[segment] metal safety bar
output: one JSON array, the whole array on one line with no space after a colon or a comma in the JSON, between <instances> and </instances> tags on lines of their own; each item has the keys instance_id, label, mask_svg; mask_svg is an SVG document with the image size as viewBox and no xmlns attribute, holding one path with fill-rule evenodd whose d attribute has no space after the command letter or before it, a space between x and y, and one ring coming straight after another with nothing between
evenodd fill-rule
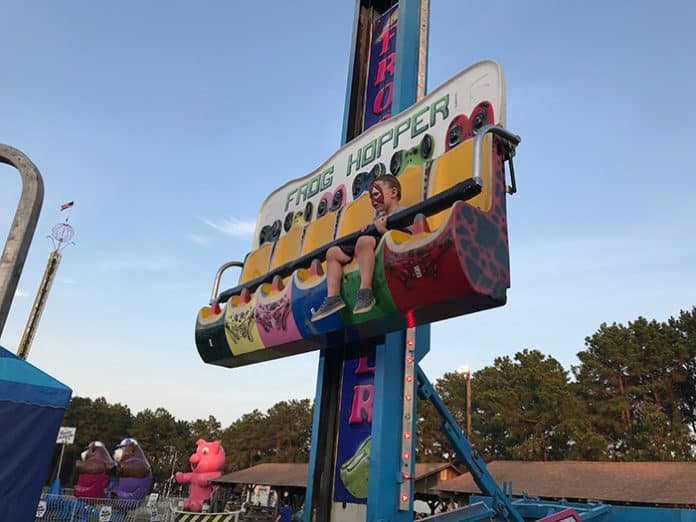
<instances>
[{"instance_id":1,"label":"metal safety bar","mask_svg":"<svg viewBox=\"0 0 696 522\"><path fill-rule=\"evenodd\" d=\"M470 178L428 199L389 216L387 222L387 229L404 229L412 224L413 220L417 214L431 215L449 208L456 200L468 200L479 194L482 188L479 180ZM222 303L234 295L238 294L245 288L251 292L263 283L271 281L275 276L286 277L298 269L308 267L314 259L324 259L327 251L333 246L348 245L354 244L360 235L379 235L373 223L363 232L357 231L335 240L309 253L268 272L257 278L231 289L225 291L218 296L217 302Z\"/></svg>"},{"instance_id":2,"label":"metal safety bar","mask_svg":"<svg viewBox=\"0 0 696 522\"><path fill-rule=\"evenodd\" d=\"M510 163L511 185L506 187L507 194L513 194L517 192L513 161L515 153L516 147L521 141L521 136L512 133L500 125L487 125L480 128L475 135L473 164L472 169L474 178L479 177L480 179L480 174L482 162L483 141L486 134L490 133L502 138L504 150L503 152L504 158Z\"/></svg>"},{"instance_id":3,"label":"metal safety bar","mask_svg":"<svg viewBox=\"0 0 696 522\"><path fill-rule=\"evenodd\" d=\"M38 169L25 154L11 146L0 144L0 162L13 166L19 171L22 179L22 190L19 202L0 261L0 335L2 334L11 305L39 217L43 202L44 192L43 179Z\"/></svg>"},{"instance_id":4,"label":"metal safety bar","mask_svg":"<svg viewBox=\"0 0 696 522\"><path fill-rule=\"evenodd\" d=\"M228 268L235 267L243 268L244 264L243 262L235 261L231 261L224 264L219 268L217 272L214 280L213 287L210 300L211 305L217 302L217 295L219 288L220 281L223 274Z\"/></svg>"},{"instance_id":5,"label":"metal safety bar","mask_svg":"<svg viewBox=\"0 0 696 522\"><path fill-rule=\"evenodd\" d=\"M509 161L511 166L511 187L506 188L509 194L516 192L516 187L512 162L516 146L520 143L521 138L499 125L487 125L478 130L475 136L472 169L472 177L461 182L438 194L387 217L387 229L404 229L410 225L418 213L430 216L448 208L457 200L467 201L480 193L483 187L483 183L481 174L482 164L483 138L489 132L502 138L505 159ZM314 259L323 260L329 248L333 246L350 245L354 244L360 235L379 235L374 225L370 225L364 232L355 232L337 239L309 253L283 265L255 279L223 292L215 298L216 303L221 303L245 289L252 292L260 285L270 281L277 275L284 278L299 268L307 268Z\"/></svg>"}]
</instances>

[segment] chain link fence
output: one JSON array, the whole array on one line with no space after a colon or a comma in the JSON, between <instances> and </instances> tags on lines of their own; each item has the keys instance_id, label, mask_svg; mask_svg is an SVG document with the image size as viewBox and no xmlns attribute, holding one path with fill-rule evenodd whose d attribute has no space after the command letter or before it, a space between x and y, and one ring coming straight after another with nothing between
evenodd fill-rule
<instances>
[{"instance_id":1,"label":"chain link fence","mask_svg":"<svg viewBox=\"0 0 696 522\"><path fill-rule=\"evenodd\" d=\"M196 522L219 522L264 521L273 520L268 516L258 518L262 513L258 510L251 509L244 519L238 511L221 513L194 513L182 512L184 499L178 497L156 498L151 497L140 501L131 501L115 499L88 499L65 495L42 494L36 511L35 522Z\"/></svg>"},{"instance_id":2,"label":"chain link fence","mask_svg":"<svg viewBox=\"0 0 696 522\"><path fill-rule=\"evenodd\" d=\"M41 496L35 516L35 522L63 521L68 522L167 522L170 510L168 501L150 501L146 499L138 501L113 499L88 499L69 496L45 494Z\"/></svg>"}]
</instances>

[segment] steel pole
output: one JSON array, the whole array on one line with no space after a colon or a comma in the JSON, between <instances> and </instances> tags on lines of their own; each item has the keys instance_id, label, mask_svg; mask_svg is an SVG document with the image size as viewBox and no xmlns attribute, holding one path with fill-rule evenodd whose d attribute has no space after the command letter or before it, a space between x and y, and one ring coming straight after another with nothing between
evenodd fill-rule
<instances>
[{"instance_id":1,"label":"steel pole","mask_svg":"<svg viewBox=\"0 0 696 522\"><path fill-rule=\"evenodd\" d=\"M471 373L469 372L466 376L466 410L467 434L467 438L471 441L472 424L471 409Z\"/></svg>"},{"instance_id":2,"label":"steel pole","mask_svg":"<svg viewBox=\"0 0 696 522\"><path fill-rule=\"evenodd\" d=\"M40 320L46 304L47 299L61 259L61 254L54 250L49 256L46 268L31 311L25 327L24 332L19 344L17 355L23 359L27 359Z\"/></svg>"},{"instance_id":3,"label":"steel pole","mask_svg":"<svg viewBox=\"0 0 696 522\"><path fill-rule=\"evenodd\" d=\"M64 454L64 450L66 445L67 444L63 443L61 445L61 451L59 459L59 463L57 472L56 479L60 480L60 475L62 468L62 463Z\"/></svg>"}]
</instances>

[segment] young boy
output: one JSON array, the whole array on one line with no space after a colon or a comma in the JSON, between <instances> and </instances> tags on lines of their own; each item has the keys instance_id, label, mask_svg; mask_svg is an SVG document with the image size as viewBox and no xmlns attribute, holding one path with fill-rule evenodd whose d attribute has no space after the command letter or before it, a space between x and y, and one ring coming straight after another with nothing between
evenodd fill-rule
<instances>
[{"instance_id":1,"label":"young boy","mask_svg":"<svg viewBox=\"0 0 696 522\"><path fill-rule=\"evenodd\" d=\"M375 249L380 238L387 230L386 225L388 216L400 210L399 203L401 196L401 186L397 178L390 174L385 174L372 181L368 190L372 205L376 213L374 224L379 236L363 234L359 236L355 245L341 246L333 246L328 249L326 256L326 273L328 290L326 298L320 307L313 314L311 321L318 321L344 308L346 304L340 295L342 272L343 266L351 261L354 255L358 261L361 283L353 313L358 314L369 312L376 303L372 288L372 284L375 262ZM369 224L364 224L360 232L365 232Z\"/></svg>"}]
</instances>

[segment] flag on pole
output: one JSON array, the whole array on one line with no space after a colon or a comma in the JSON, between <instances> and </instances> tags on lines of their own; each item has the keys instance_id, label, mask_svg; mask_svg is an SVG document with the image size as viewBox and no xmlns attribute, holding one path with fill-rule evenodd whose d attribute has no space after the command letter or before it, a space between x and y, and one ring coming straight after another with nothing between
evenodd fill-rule
<instances>
[{"instance_id":1,"label":"flag on pole","mask_svg":"<svg viewBox=\"0 0 696 522\"><path fill-rule=\"evenodd\" d=\"M60 206L60 211L66 210L74 205L74 201L70 201Z\"/></svg>"}]
</instances>

